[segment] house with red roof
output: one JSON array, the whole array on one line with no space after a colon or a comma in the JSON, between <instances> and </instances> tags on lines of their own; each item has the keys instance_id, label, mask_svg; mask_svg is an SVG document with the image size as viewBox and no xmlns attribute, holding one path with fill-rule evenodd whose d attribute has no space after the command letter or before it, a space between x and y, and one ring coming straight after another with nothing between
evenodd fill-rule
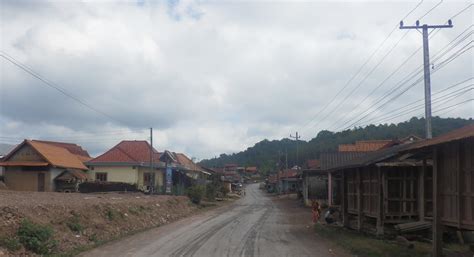
<instances>
[{"instance_id":1,"label":"house with red roof","mask_svg":"<svg viewBox=\"0 0 474 257\"><path fill-rule=\"evenodd\" d=\"M148 190L152 187L162 187L164 183L163 172L164 163L160 161L160 154L156 149L152 148L148 142L144 140L124 140L119 143L104 153L92 159L86 163L89 168L89 174L92 180L106 182L122 182L137 185L140 190Z\"/></svg>"},{"instance_id":2,"label":"house with red roof","mask_svg":"<svg viewBox=\"0 0 474 257\"><path fill-rule=\"evenodd\" d=\"M0 164L4 169L4 176L5 184L10 190L33 191L61 191L65 186L69 186L67 191L77 191L77 187L80 182L87 180L86 167L83 162L90 159L89 154L78 145L69 143L47 141L33 140L25 140L5 156Z\"/></svg>"},{"instance_id":3,"label":"house with red roof","mask_svg":"<svg viewBox=\"0 0 474 257\"><path fill-rule=\"evenodd\" d=\"M121 182L137 185L139 190L147 191L152 190L156 192L165 192L166 176L166 168L169 167L172 171L171 181L174 193L179 194L184 193L184 188L191 184L190 180L197 180L211 174L204 170L184 154L167 151L161 153L154 149L146 140L124 140L119 143L104 153L86 163L90 170L89 172L91 179L96 181Z\"/></svg>"}]
</instances>

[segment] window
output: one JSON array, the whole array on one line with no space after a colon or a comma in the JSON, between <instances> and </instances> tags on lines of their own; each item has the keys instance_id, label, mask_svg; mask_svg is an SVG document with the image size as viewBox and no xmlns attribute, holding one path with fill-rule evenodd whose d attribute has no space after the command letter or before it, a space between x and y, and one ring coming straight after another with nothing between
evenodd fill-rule
<instances>
[{"instance_id":1,"label":"window","mask_svg":"<svg viewBox=\"0 0 474 257\"><path fill-rule=\"evenodd\" d=\"M96 181L107 181L107 173L96 173L95 176Z\"/></svg>"},{"instance_id":2,"label":"window","mask_svg":"<svg viewBox=\"0 0 474 257\"><path fill-rule=\"evenodd\" d=\"M144 175L144 185L151 185L152 183L151 184L152 180L152 174L149 172L145 172Z\"/></svg>"}]
</instances>

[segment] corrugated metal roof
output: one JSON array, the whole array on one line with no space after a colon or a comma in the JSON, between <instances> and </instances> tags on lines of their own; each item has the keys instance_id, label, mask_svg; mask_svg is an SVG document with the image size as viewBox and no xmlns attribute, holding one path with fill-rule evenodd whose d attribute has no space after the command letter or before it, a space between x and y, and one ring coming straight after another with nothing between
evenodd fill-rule
<instances>
[{"instance_id":1,"label":"corrugated metal roof","mask_svg":"<svg viewBox=\"0 0 474 257\"><path fill-rule=\"evenodd\" d=\"M332 167L330 170L337 170L345 168L352 168L365 166L373 164L381 161L386 160L395 156L401 152L409 148L413 144L404 144L402 145L397 145L389 148L385 148L377 151L366 153L366 154L351 160L348 160L338 165Z\"/></svg>"},{"instance_id":2,"label":"corrugated metal roof","mask_svg":"<svg viewBox=\"0 0 474 257\"><path fill-rule=\"evenodd\" d=\"M340 165L348 161L365 155L369 153L365 152L330 152L328 153L321 153L320 158L320 164L321 170L326 170Z\"/></svg>"},{"instance_id":3,"label":"corrugated metal roof","mask_svg":"<svg viewBox=\"0 0 474 257\"><path fill-rule=\"evenodd\" d=\"M406 150L411 150L423 148L439 144L447 143L449 142L458 140L471 137L474 137L474 124L469 125L452 131L439 136L434 138L416 142L412 144L410 144L410 147Z\"/></svg>"},{"instance_id":4,"label":"corrugated metal roof","mask_svg":"<svg viewBox=\"0 0 474 257\"><path fill-rule=\"evenodd\" d=\"M369 152L378 150L387 146L393 143L393 140L362 140L360 141L356 141L356 143L354 144L342 144L338 146L339 153L340 152Z\"/></svg>"},{"instance_id":5,"label":"corrugated metal roof","mask_svg":"<svg viewBox=\"0 0 474 257\"><path fill-rule=\"evenodd\" d=\"M5 162L0 162L0 166L23 166L36 167L47 166L50 164L47 162L29 161L7 161Z\"/></svg>"}]
</instances>

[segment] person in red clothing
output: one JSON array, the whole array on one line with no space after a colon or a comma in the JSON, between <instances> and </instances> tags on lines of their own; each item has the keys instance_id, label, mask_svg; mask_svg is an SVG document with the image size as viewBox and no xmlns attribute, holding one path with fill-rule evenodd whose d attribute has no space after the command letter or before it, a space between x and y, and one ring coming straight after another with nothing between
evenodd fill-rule
<instances>
[{"instance_id":1,"label":"person in red clothing","mask_svg":"<svg viewBox=\"0 0 474 257\"><path fill-rule=\"evenodd\" d=\"M318 221L320 216L320 206L318 202L314 200L312 202L312 220L315 225Z\"/></svg>"}]
</instances>

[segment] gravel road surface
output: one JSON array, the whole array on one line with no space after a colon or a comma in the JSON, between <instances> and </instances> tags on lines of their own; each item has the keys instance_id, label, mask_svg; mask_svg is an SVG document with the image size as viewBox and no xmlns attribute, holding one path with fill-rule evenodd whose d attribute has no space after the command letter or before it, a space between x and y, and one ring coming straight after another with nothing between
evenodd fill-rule
<instances>
[{"instance_id":1,"label":"gravel road surface","mask_svg":"<svg viewBox=\"0 0 474 257\"><path fill-rule=\"evenodd\" d=\"M107 244L80 255L84 257L89 256L194 256L202 257L247 256L314 256L319 257L350 256L315 234L310 222L310 214L308 209L299 207L296 200L272 197L267 196L263 191L259 190L257 184L251 184L246 189L246 195L232 204L218 209L188 218Z\"/></svg>"}]
</instances>

